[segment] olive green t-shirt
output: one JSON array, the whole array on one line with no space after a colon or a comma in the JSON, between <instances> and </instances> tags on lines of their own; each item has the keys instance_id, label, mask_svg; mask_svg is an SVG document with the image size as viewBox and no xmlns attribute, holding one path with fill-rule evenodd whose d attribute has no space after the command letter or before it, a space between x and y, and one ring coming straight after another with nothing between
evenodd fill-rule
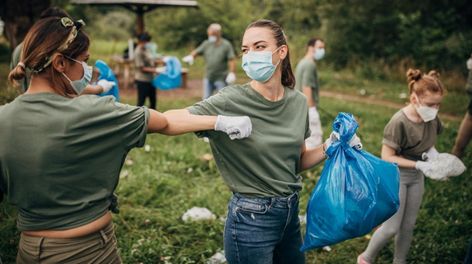
<instances>
[{"instance_id":1,"label":"olive green t-shirt","mask_svg":"<svg viewBox=\"0 0 472 264\"><path fill-rule=\"evenodd\" d=\"M316 68L316 64L314 60L306 58L303 58L296 66L295 74L296 84L295 88L303 93L303 87L311 87L312 91L312 98L314 102L318 105L319 101L319 85L317 72Z\"/></svg>"},{"instance_id":2,"label":"olive green t-shirt","mask_svg":"<svg viewBox=\"0 0 472 264\"><path fill-rule=\"evenodd\" d=\"M231 44L227 39L221 38L219 43L213 43L206 40L197 47L196 51L198 55L203 55L206 65L206 76L210 82L222 80L224 81L228 73L228 61L234 58L235 54L233 48Z\"/></svg>"},{"instance_id":3,"label":"olive green t-shirt","mask_svg":"<svg viewBox=\"0 0 472 264\"><path fill-rule=\"evenodd\" d=\"M135 50L135 59L134 57L136 69L135 70L135 80L140 81L147 82L151 82L154 76L152 73L142 72L140 68L143 67L154 67L155 65L153 58L153 57L150 51L146 50L146 48L142 46L138 46Z\"/></svg>"},{"instance_id":4,"label":"olive green t-shirt","mask_svg":"<svg viewBox=\"0 0 472 264\"><path fill-rule=\"evenodd\" d=\"M438 117L432 121L426 122L416 123L408 119L402 109L393 115L393 116L384 129L384 137L382 143L396 150L397 154L414 161L421 160L421 156L423 152L427 152L430 148L434 146L437 140L437 136L442 130L442 126Z\"/></svg>"},{"instance_id":5,"label":"olive green t-shirt","mask_svg":"<svg viewBox=\"0 0 472 264\"><path fill-rule=\"evenodd\" d=\"M148 110L143 107L136 107L118 103L111 96L103 97L92 95L85 95L71 99L50 93L26 94L17 97L13 102L0 107L0 189L5 195L8 201L17 207L19 212L17 223L19 230L62 230L85 225L100 217L110 210L113 193L118 183L120 171L128 151L133 148L143 146L147 131Z\"/></svg>"},{"instance_id":6,"label":"olive green t-shirt","mask_svg":"<svg viewBox=\"0 0 472 264\"><path fill-rule=\"evenodd\" d=\"M259 196L263 197L288 195L301 189L300 162L301 150L305 140L310 134L308 122L308 110L305 96L298 91L288 88L284 88L284 95L281 100L273 102L266 99L248 84L228 86L215 95L188 108L192 114L205 115L220 115L237 116L246 115L250 117L252 124L252 133L248 138L239 140L231 140L226 134L216 131L207 131L203 133L210 138L210 144L215 160L220 172L231 191L251 196Z\"/></svg>"}]
</instances>

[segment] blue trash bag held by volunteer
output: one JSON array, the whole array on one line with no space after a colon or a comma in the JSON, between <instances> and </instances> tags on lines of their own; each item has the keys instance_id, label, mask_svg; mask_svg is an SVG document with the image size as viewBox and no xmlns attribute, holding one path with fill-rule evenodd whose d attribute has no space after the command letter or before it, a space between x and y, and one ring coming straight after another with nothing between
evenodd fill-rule
<instances>
[{"instance_id":1,"label":"blue trash bag held by volunteer","mask_svg":"<svg viewBox=\"0 0 472 264\"><path fill-rule=\"evenodd\" d=\"M334 132L339 133L339 140L333 143L326 151L327 158L321 176L311 195L307 208L307 222L306 233L302 251L334 244L352 238L365 235L374 228L388 219L399 209L399 170L396 164L384 161L363 150L353 148L349 146L350 139L354 136L359 125L351 113L339 113L332 126Z\"/></svg>"},{"instance_id":2,"label":"blue trash bag held by volunteer","mask_svg":"<svg viewBox=\"0 0 472 264\"><path fill-rule=\"evenodd\" d=\"M98 80L102 80L103 79L108 81L115 82L115 85L107 92L99 94L99 96L106 96L110 95L114 96L116 101L120 101L119 92L118 81L115 75L110 67L102 60L98 60L95 62L95 66L100 72L100 76L99 74Z\"/></svg>"},{"instance_id":3,"label":"blue trash bag held by volunteer","mask_svg":"<svg viewBox=\"0 0 472 264\"><path fill-rule=\"evenodd\" d=\"M175 89L181 87L182 81L182 67L180 62L178 58L171 56L163 58L166 64L164 72L159 74L153 79L152 83L154 87L163 90L168 90Z\"/></svg>"}]
</instances>

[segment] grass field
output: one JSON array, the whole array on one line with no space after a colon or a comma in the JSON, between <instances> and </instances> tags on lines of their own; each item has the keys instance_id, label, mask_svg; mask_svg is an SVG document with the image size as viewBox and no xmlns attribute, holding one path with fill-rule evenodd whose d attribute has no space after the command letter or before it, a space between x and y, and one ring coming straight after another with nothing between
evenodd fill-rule
<instances>
[{"instance_id":1,"label":"grass field","mask_svg":"<svg viewBox=\"0 0 472 264\"><path fill-rule=\"evenodd\" d=\"M204 154L210 153L208 144L198 139L192 134L175 137L152 135L148 136L147 142L151 147L149 153L141 149L134 149L129 155L130 161L123 168L120 182L117 192L120 198L121 213L114 216L119 246L124 263L203 263L216 252L223 248L222 234L224 225L220 219L196 223L184 223L181 219L182 214L192 206L206 207L219 217L225 217L227 202L231 194L219 175L213 160L208 161L203 158ZM470 170L461 176L446 182L426 181L426 191L419 217L410 256L411 263L461 263L465 255L466 246L472 237L472 184L470 180ZM322 106L329 114L321 112L325 134L330 132L331 116L342 110L355 114L360 124L360 133L366 150L379 155L383 128L390 117L396 110L380 107L366 107L362 104L345 102L332 99L322 98ZM334 245L331 252L316 250L307 253L307 263L354 263L356 255L366 247L368 240L362 237ZM0 206L0 255L5 264L14 262L19 234L15 227L16 210L2 202ZM304 188L301 195L301 213L304 214L309 195L315 185L323 166L322 164L304 174ZM450 151L458 126L457 122L444 122L445 129L437 145L439 152ZM163 98L159 102L161 110L184 107L193 104L197 99L172 100ZM393 251L392 244L382 251L378 263L391 263ZM472 153L469 146L465 160L468 167L472 166Z\"/></svg>"}]
</instances>

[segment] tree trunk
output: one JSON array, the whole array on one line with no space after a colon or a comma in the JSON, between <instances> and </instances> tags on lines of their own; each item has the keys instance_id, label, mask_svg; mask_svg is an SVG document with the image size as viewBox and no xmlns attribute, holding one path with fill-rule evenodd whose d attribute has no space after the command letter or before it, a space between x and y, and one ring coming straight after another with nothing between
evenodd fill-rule
<instances>
[{"instance_id":1,"label":"tree trunk","mask_svg":"<svg viewBox=\"0 0 472 264\"><path fill-rule=\"evenodd\" d=\"M42 11L46 9L50 6L50 0L0 0L0 16L4 22L4 34L9 43L12 50L22 41L30 28L39 17Z\"/></svg>"}]
</instances>

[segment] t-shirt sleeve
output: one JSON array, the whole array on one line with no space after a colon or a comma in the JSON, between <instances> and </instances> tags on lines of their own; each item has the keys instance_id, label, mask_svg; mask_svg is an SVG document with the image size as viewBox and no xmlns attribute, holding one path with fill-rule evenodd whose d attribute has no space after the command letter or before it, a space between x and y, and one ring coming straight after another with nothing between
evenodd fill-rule
<instances>
[{"instance_id":1,"label":"t-shirt sleeve","mask_svg":"<svg viewBox=\"0 0 472 264\"><path fill-rule=\"evenodd\" d=\"M396 150L396 152L400 152L402 148L403 144L403 139L405 138L404 131L402 123L398 120L394 119L391 119L384 129L384 138L383 136L382 144L386 145Z\"/></svg>"},{"instance_id":2,"label":"t-shirt sleeve","mask_svg":"<svg viewBox=\"0 0 472 264\"><path fill-rule=\"evenodd\" d=\"M309 122L309 118L308 109L306 109L307 115L306 113L306 117L305 132L304 139L306 139L310 137L311 133Z\"/></svg>"},{"instance_id":3,"label":"t-shirt sleeve","mask_svg":"<svg viewBox=\"0 0 472 264\"><path fill-rule=\"evenodd\" d=\"M217 115L221 114L225 111L226 103L226 98L225 88L219 92L215 95L214 95L187 108L190 113L196 115ZM203 131L195 133L199 137L210 137L215 133L210 133L213 131Z\"/></svg>"},{"instance_id":4,"label":"t-shirt sleeve","mask_svg":"<svg viewBox=\"0 0 472 264\"><path fill-rule=\"evenodd\" d=\"M235 57L235 53L233 47L230 42L226 42L228 43L227 55L226 55L228 60L233 59Z\"/></svg>"},{"instance_id":5,"label":"t-shirt sleeve","mask_svg":"<svg viewBox=\"0 0 472 264\"><path fill-rule=\"evenodd\" d=\"M116 144L122 144L124 149L129 150L135 147L143 147L146 139L148 125L149 113L148 109L145 107L141 107L133 106L116 102L112 96L107 96L98 99L93 107L97 108L93 115L91 122L101 129L99 133L106 134L110 142L119 142Z\"/></svg>"},{"instance_id":6,"label":"t-shirt sleeve","mask_svg":"<svg viewBox=\"0 0 472 264\"><path fill-rule=\"evenodd\" d=\"M136 147L143 147L146 139L147 133L148 124L149 116L149 110L145 107L138 107L119 103L115 103L117 118L123 123L123 128L121 132L124 143L126 149L130 149Z\"/></svg>"},{"instance_id":7,"label":"t-shirt sleeve","mask_svg":"<svg viewBox=\"0 0 472 264\"><path fill-rule=\"evenodd\" d=\"M317 88L315 73L316 68L315 67L307 66L303 68L302 77L302 87L306 87L307 86L313 88Z\"/></svg>"},{"instance_id":8,"label":"t-shirt sleeve","mask_svg":"<svg viewBox=\"0 0 472 264\"><path fill-rule=\"evenodd\" d=\"M201 43L195 50L195 52L199 55L203 54L204 51L206 47L207 43L207 41L205 41Z\"/></svg>"},{"instance_id":9,"label":"t-shirt sleeve","mask_svg":"<svg viewBox=\"0 0 472 264\"><path fill-rule=\"evenodd\" d=\"M216 115L220 114L225 110L226 102L226 95L225 91L226 87L219 92L215 95L214 95L187 108L188 110L191 114L200 115Z\"/></svg>"}]
</instances>

